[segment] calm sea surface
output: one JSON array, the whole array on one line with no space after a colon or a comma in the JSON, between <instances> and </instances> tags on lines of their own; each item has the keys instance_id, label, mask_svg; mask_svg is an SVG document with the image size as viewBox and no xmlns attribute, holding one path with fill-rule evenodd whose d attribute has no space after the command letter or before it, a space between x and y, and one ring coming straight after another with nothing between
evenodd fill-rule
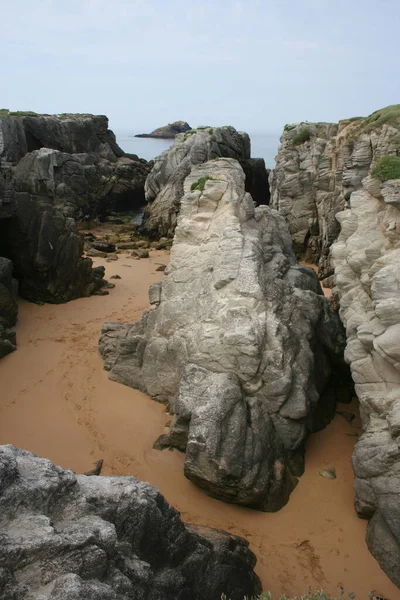
<instances>
[{"instance_id":1,"label":"calm sea surface","mask_svg":"<svg viewBox=\"0 0 400 600\"><path fill-rule=\"evenodd\" d=\"M125 152L136 154L140 157L149 160L153 159L169 147L173 142L173 140L167 140L148 138L135 138L133 133L128 131L114 130L119 145ZM280 134L250 134L251 142L251 156L255 158L258 157L264 158L267 168L274 168L275 164L275 158L278 148Z\"/></svg>"}]
</instances>

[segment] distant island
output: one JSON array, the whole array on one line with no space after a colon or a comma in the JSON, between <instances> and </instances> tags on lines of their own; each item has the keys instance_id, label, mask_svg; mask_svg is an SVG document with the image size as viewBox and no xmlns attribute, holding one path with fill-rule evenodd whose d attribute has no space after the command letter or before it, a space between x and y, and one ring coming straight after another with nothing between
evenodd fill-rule
<instances>
[{"instance_id":1,"label":"distant island","mask_svg":"<svg viewBox=\"0 0 400 600\"><path fill-rule=\"evenodd\" d=\"M187 122L182 121L178 121L167 125L156 129L152 132L148 134L144 133L140 134L137 134L133 137L142 138L159 138L166 139L175 138L176 134L183 133L192 129Z\"/></svg>"}]
</instances>

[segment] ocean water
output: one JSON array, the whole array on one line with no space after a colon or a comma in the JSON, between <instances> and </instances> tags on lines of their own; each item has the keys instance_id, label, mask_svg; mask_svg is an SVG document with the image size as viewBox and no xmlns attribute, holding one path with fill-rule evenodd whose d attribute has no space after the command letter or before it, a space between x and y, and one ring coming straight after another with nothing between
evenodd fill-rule
<instances>
[{"instance_id":1,"label":"ocean water","mask_svg":"<svg viewBox=\"0 0 400 600\"><path fill-rule=\"evenodd\" d=\"M149 138L134 138L134 132L118 130L114 130L119 145L125 152L135 154L147 160L151 160L160 154L172 144L174 140L168 140ZM275 157L278 150L280 133L274 134L249 134L251 139L251 156L255 158L259 157L264 158L265 162L267 168L274 168L275 164Z\"/></svg>"}]
</instances>

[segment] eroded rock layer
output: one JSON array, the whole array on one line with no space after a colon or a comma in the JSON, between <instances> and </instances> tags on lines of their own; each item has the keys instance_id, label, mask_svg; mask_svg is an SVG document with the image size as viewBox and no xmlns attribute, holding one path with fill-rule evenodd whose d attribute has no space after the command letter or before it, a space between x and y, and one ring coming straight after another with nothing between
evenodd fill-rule
<instances>
[{"instance_id":1,"label":"eroded rock layer","mask_svg":"<svg viewBox=\"0 0 400 600\"><path fill-rule=\"evenodd\" d=\"M334 273L330 258L330 247L337 238L340 228L334 215L347 207L351 193L361 188L361 183L377 160L387 155L396 155L400 144L400 120L396 114L396 107L388 107L367 117L345 120L338 123L305 123L285 126L276 160L276 167L270 174L271 203L286 219L297 256L306 256L310 261L319 265L319 274L321 279L329 277Z\"/></svg>"},{"instance_id":2,"label":"eroded rock layer","mask_svg":"<svg viewBox=\"0 0 400 600\"><path fill-rule=\"evenodd\" d=\"M186 452L185 475L203 487L210 494L226 501L272 511L283 507L303 468L304 443L308 433L322 427L330 420L338 392L344 400L347 378L342 362L345 337L339 318L323 295L314 270L297 265L284 218L266 206L255 208L251 196L245 192L245 176L238 162L231 159L219 159L195 167L186 179L170 261L163 282L150 287L151 310L136 324L106 323L103 328L100 349L112 379L145 391L158 400L167 402L174 415L169 434L158 441L158 447L173 445Z\"/></svg>"},{"instance_id":3,"label":"eroded rock layer","mask_svg":"<svg viewBox=\"0 0 400 600\"><path fill-rule=\"evenodd\" d=\"M0 600L136 600L220 600L222 592L234 600L255 596L261 592L260 581L253 571L256 560L244 539L215 530L184 525L175 509L171 507L156 489L131 477L92 477L76 475L26 451L9 446L0 446Z\"/></svg>"},{"instance_id":4,"label":"eroded rock layer","mask_svg":"<svg viewBox=\"0 0 400 600\"><path fill-rule=\"evenodd\" d=\"M400 588L400 180L389 180L384 183L368 175L363 181L363 188L352 193L349 200L350 208L336 215L342 228L338 240L332 247L333 263L335 267L336 288L340 298L340 315L347 332L346 359L350 365L360 406L364 432L356 445L353 457L353 466L355 474L356 508L359 515L369 519L367 542L370 549L388 575Z\"/></svg>"}]
</instances>

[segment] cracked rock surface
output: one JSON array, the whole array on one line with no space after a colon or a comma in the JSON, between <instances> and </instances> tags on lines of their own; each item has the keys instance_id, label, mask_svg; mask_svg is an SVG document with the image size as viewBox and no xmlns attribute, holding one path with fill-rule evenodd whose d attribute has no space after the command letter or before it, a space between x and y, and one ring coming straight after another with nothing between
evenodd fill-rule
<instances>
[{"instance_id":1,"label":"cracked rock surface","mask_svg":"<svg viewBox=\"0 0 400 600\"><path fill-rule=\"evenodd\" d=\"M199 600L203 598L219 600L222 593L235 600L258 595L261 590L260 582L253 570L256 560L244 539L213 529L185 525L177 512L154 487L130 477L91 477L74 474L28 452L11 446L0 446L0 600Z\"/></svg>"},{"instance_id":2,"label":"cracked rock surface","mask_svg":"<svg viewBox=\"0 0 400 600\"><path fill-rule=\"evenodd\" d=\"M345 338L339 318L323 295L314 271L298 265L292 250L291 240L283 217L266 206L255 208L251 196L245 192L244 173L239 163L231 159L222 159L197 166L186 179L170 261L162 283L150 287L151 310L136 324L107 323L103 326L100 349L112 379L139 389L168 404L174 416L169 433L158 441L157 447L174 446L186 452L185 475L202 487L211 495L226 501L271 511L277 510L285 504L303 469L304 445L309 433L323 427L332 417L337 396L344 400L347 392L348 378L342 360ZM204 190L191 191L193 184L205 179Z\"/></svg>"}]
</instances>

